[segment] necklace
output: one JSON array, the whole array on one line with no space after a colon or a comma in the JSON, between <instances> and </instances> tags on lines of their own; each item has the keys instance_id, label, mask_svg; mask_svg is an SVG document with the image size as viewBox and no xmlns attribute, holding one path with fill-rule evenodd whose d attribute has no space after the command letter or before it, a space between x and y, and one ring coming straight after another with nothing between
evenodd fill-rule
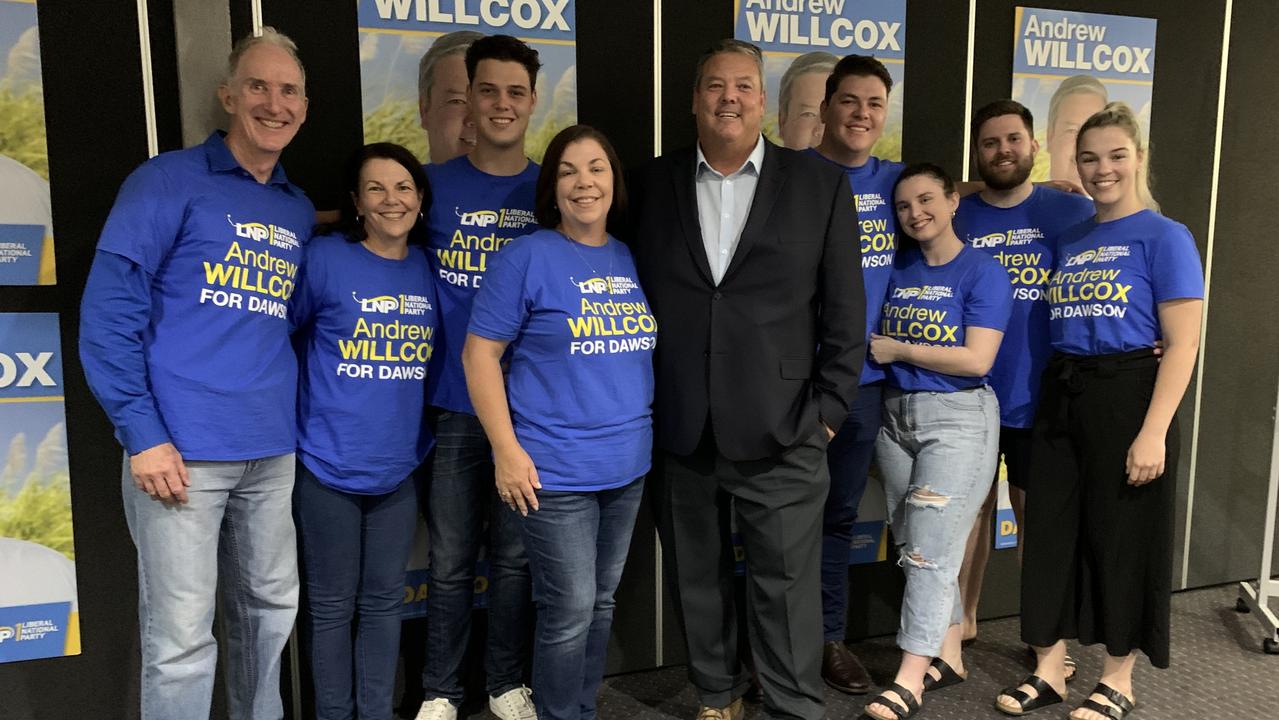
<instances>
[{"instance_id":1,"label":"necklace","mask_svg":"<svg viewBox=\"0 0 1279 720\"><path fill-rule=\"evenodd\" d=\"M586 258L577 247L580 243L571 237L568 233L561 229L556 230L568 241L574 252L578 257L590 270L593 277L600 277L600 273L596 269ZM615 255L610 248L609 257L609 262L606 274L603 275L602 279L606 285L608 294L613 296L612 274Z\"/></svg>"}]
</instances>

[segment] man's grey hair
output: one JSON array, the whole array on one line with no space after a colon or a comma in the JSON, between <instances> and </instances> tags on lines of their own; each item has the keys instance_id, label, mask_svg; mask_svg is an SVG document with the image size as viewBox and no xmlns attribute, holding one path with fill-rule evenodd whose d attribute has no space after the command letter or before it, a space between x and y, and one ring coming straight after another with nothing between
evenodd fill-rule
<instances>
[{"instance_id":1,"label":"man's grey hair","mask_svg":"<svg viewBox=\"0 0 1279 720\"><path fill-rule=\"evenodd\" d=\"M790 100L790 94L793 83L800 76L811 73L820 73L825 79L832 72L839 59L831 53L820 51L814 51L796 57L791 63L780 79L779 92L779 116L787 117Z\"/></svg>"},{"instance_id":2,"label":"man's grey hair","mask_svg":"<svg viewBox=\"0 0 1279 720\"><path fill-rule=\"evenodd\" d=\"M259 45L272 45L286 51L297 65L302 79L303 88L305 88L306 73L302 62L298 54L298 49L296 43L286 35L269 26L264 26L258 35L246 36L235 43L228 58L226 75L222 85L229 86L233 84L240 60L250 49Z\"/></svg>"},{"instance_id":3,"label":"man's grey hair","mask_svg":"<svg viewBox=\"0 0 1279 720\"><path fill-rule=\"evenodd\" d=\"M698 59L694 84L694 89L699 88L702 80L705 66L711 58L719 54L733 52L742 54L752 58L755 62L760 80L760 89L763 90L764 76L764 64L762 52L755 44L735 39L729 38L717 41Z\"/></svg>"},{"instance_id":4,"label":"man's grey hair","mask_svg":"<svg viewBox=\"0 0 1279 720\"><path fill-rule=\"evenodd\" d=\"M455 55L464 54L474 41L483 37L483 33L470 30L459 30L442 35L436 40L421 58L419 62L418 87L418 97L420 105L426 103L429 99L434 82L434 70L437 64L445 58Z\"/></svg>"}]
</instances>

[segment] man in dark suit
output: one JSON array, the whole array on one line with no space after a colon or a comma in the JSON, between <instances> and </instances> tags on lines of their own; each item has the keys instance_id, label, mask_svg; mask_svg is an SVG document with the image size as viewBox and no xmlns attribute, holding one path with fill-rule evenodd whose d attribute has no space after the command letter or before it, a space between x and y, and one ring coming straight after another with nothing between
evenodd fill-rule
<instances>
[{"instance_id":1,"label":"man in dark suit","mask_svg":"<svg viewBox=\"0 0 1279 720\"><path fill-rule=\"evenodd\" d=\"M747 563L747 609L753 655L770 717L812 720L823 716L821 603L819 593L821 516L829 481L824 452L833 428L839 428L856 391L864 353L864 303L854 209L845 175L832 165L771 144L761 136L764 96L762 55L755 45L724 39L700 59L693 97L698 145L658 158L638 176L633 243L643 284L659 323L655 417L657 460L654 476L663 487L661 533L675 577L675 597L686 632L691 680L700 693L700 720L738 720L742 715L741 697L748 684L739 661L729 517L735 518Z\"/></svg>"}]
</instances>

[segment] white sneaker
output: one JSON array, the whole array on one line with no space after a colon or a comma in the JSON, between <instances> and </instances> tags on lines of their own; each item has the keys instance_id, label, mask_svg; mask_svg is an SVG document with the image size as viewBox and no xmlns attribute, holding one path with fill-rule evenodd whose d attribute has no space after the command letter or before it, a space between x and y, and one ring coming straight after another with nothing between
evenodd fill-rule
<instances>
[{"instance_id":1,"label":"white sneaker","mask_svg":"<svg viewBox=\"0 0 1279 720\"><path fill-rule=\"evenodd\" d=\"M415 720L456 720L457 716L457 707L446 698L435 698L422 704L416 716Z\"/></svg>"},{"instance_id":2,"label":"white sneaker","mask_svg":"<svg viewBox=\"0 0 1279 720\"><path fill-rule=\"evenodd\" d=\"M532 692L529 688L521 686L508 691L497 697L489 697L489 709L494 715L502 720L537 720L537 715L531 699Z\"/></svg>"}]
</instances>

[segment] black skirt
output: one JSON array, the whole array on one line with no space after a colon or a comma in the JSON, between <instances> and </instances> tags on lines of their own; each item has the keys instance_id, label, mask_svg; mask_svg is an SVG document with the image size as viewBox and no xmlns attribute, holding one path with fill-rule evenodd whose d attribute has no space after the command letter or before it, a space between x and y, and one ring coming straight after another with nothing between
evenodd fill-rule
<instances>
[{"instance_id":1,"label":"black skirt","mask_svg":"<svg viewBox=\"0 0 1279 720\"><path fill-rule=\"evenodd\" d=\"M1022 640L1034 646L1048 646L1062 639L1076 639L1085 644L1103 643L1109 656L1121 657L1141 649L1155 667L1168 667L1173 533L1178 435L1175 418L1167 433L1165 474L1137 488L1127 483L1126 456L1143 423L1153 392L1158 363L1150 349L1122 354L1084 357L1056 354L1046 369L1031 442L1030 472L1027 479L1021 603Z\"/></svg>"}]
</instances>

